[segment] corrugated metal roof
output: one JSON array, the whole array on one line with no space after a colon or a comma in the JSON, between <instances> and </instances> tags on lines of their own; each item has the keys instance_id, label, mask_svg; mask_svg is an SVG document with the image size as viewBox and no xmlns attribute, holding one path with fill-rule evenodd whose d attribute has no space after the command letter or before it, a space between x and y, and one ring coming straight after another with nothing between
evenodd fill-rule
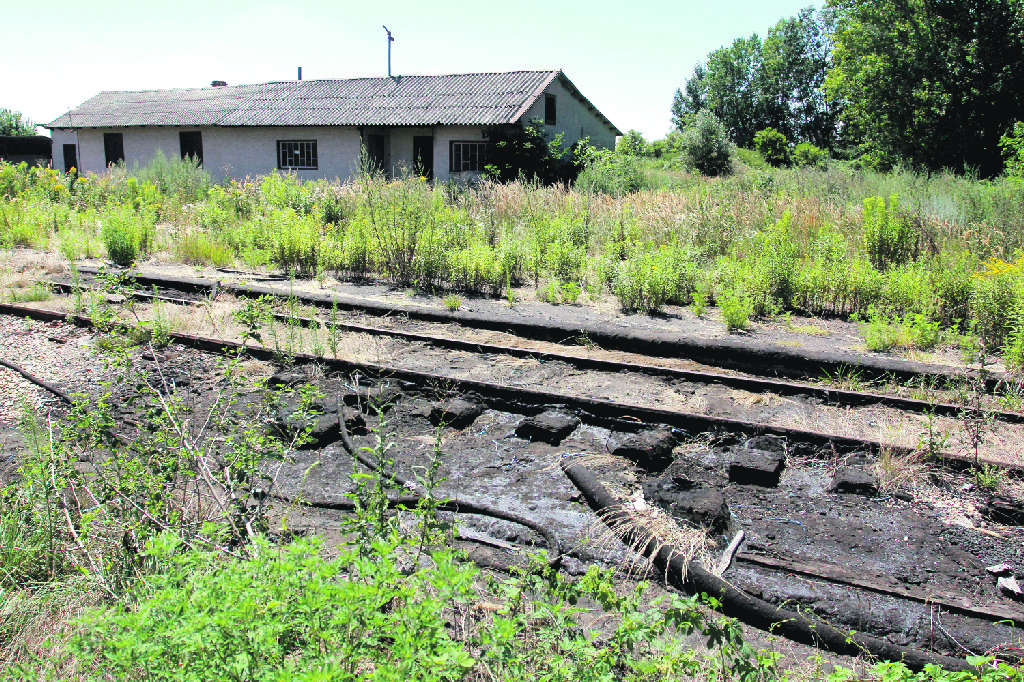
<instances>
[{"instance_id":1,"label":"corrugated metal roof","mask_svg":"<svg viewBox=\"0 0 1024 682\"><path fill-rule=\"evenodd\" d=\"M559 70L424 76L407 76L337 80L312 80L187 89L115 92L103 92L46 125L50 128L149 126L282 126L365 125L399 126L458 125L497 125L517 122L556 77L560 76L568 83ZM572 87L576 95L591 108L590 103ZM614 131L615 127L597 112L598 116Z\"/></svg>"}]
</instances>

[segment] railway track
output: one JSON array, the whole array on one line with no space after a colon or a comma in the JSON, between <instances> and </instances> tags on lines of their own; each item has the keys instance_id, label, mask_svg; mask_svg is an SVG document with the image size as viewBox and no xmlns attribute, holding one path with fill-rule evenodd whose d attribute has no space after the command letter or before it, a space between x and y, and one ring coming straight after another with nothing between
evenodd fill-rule
<instances>
[{"instance_id":1,"label":"railway track","mask_svg":"<svg viewBox=\"0 0 1024 682\"><path fill-rule=\"evenodd\" d=\"M431 322L428 329L409 328L425 324L392 319L374 325L342 314L324 315L275 314L279 324L298 324L396 342L390 350L396 364L419 369L435 369L407 361L413 356L426 358L423 347L442 350L435 358L439 372L454 378L460 373L446 368L477 364L472 358L488 358L498 373L504 368L516 376L497 376L493 371L491 383L565 386L566 392L601 397L602 391L590 391L567 378L573 372L582 372L600 382L608 399L724 418L829 434L835 437L888 442L903 449L918 447L927 436L931 452L939 454L935 444L948 432L947 442L955 442L966 408L939 398L921 399L861 390L853 390L719 369L711 366L678 367L648 356L590 350L579 352L580 347L533 342L507 334L466 337L465 330ZM996 437L985 446L985 459L991 463L1016 464L1016 454L1024 443L1024 414L992 408L986 409L985 416L999 424ZM200 305L200 295L216 285L216 280L143 277L141 284L174 286L193 297L192 301L141 290L131 292L144 302L156 296L174 305ZM561 368L559 377L537 376L536 365ZM908 363L902 371L909 372L921 363ZM76 286L67 283L56 285L71 292ZM921 382L934 375L916 375ZM219 290L228 291L232 285L222 285ZM745 369L763 371L762 365Z\"/></svg>"},{"instance_id":2,"label":"railway track","mask_svg":"<svg viewBox=\"0 0 1024 682\"><path fill-rule=\"evenodd\" d=\"M769 604L798 603L824 618L896 640L949 655L994 651L1013 658L1021 643L1012 629L1024 622L1022 607L996 589L985 565L1020 548L1020 528L992 520L954 529L938 518L948 500L930 498L927 494L878 491L849 493L835 486L843 470L871 471L883 457L911 457L919 448L779 423L752 406L746 419L656 405L657 392L668 386L674 390L737 391L845 412L847 420L871 410L955 418L963 409L949 404L815 386L781 379L574 354L561 350L517 346L334 319L336 329L353 336L388 340L390 362L370 362L289 351L295 363L323 367L325 395L350 389L351 377L397 391L391 421L398 435L420 444L431 429L443 429L453 460L447 478L457 483L448 494L466 499L495 499L554 528L578 562L621 558L622 549L596 552L581 543L594 519L581 520L578 498L566 481L552 476L552 463L572 454L591 458L596 472L623 503L682 512L683 526L707 519L701 510L720 501L726 510L711 536L712 547L742 527L748 538L723 577ZM280 353L218 337L174 333L174 345L205 353L244 352L271 361ZM960 494L967 479L956 472L970 470L977 462L961 453L947 453L941 466L925 463L921 475L941 481L941 493ZM555 412L576 419L575 433L556 444L521 436L523 423ZM434 413L460 401L479 406L479 414L457 429L433 418ZM524 536L497 523L483 522L475 530L503 542L522 543ZM67 317L62 313L4 304L0 313L53 321ZM772 475L762 465L780 459L782 473L773 481L743 479L739 473L750 459L754 478ZM408 473L422 464L425 448L411 447L397 459ZM501 368L513 361L530 363L517 386ZM1012 429L1023 420L1019 413L1001 412L995 416L1002 429ZM1014 475L1022 470L1017 462L982 457L982 463L999 464ZM634 387L605 397L605 381ZM323 326L321 316L308 315L299 321L308 326ZM206 283L181 284L194 299ZM163 297L168 304L195 305L185 297ZM651 456L658 447L668 447L672 455ZM319 453L332 453L330 442L323 442ZM697 495L690 507L678 500ZM91 321L79 316L72 321L87 326ZM155 294L138 290L140 300Z\"/></svg>"}]
</instances>

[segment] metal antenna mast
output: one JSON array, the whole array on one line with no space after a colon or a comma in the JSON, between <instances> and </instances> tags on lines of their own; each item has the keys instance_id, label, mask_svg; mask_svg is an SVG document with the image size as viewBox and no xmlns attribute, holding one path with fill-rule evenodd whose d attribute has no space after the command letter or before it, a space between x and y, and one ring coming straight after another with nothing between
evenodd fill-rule
<instances>
[{"instance_id":1,"label":"metal antenna mast","mask_svg":"<svg viewBox=\"0 0 1024 682\"><path fill-rule=\"evenodd\" d=\"M390 30L386 26L382 26L387 33L388 39L388 77L391 78L391 43L395 41Z\"/></svg>"}]
</instances>

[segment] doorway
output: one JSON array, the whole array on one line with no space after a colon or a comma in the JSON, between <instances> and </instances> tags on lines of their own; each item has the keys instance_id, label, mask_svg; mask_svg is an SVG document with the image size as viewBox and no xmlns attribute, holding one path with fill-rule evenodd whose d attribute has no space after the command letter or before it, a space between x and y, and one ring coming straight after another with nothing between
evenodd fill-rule
<instances>
[{"instance_id":1,"label":"doorway","mask_svg":"<svg viewBox=\"0 0 1024 682\"><path fill-rule=\"evenodd\" d=\"M433 136L413 136L413 150L414 170L416 173L425 177L429 180L433 180L434 152L434 140Z\"/></svg>"}]
</instances>

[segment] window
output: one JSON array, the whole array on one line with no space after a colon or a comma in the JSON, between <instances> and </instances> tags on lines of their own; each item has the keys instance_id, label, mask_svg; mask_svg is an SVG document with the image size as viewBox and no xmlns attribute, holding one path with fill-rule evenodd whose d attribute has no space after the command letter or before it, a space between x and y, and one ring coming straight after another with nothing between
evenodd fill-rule
<instances>
[{"instance_id":1,"label":"window","mask_svg":"<svg viewBox=\"0 0 1024 682\"><path fill-rule=\"evenodd\" d=\"M318 169L317 144L316 140L306 141L277 141L278 169Z\"/></svg>"},{"instance_id":2,"label":"window","mask_svg":"<svg viewBox=\"0 0 1024 682\"><path fill-rule=\"evenodd\" d=\"M545 96L545 110L544 121L546 125L556 125L556 97L550 94Z\"/></svg>"},{"instance_id":3,"label":"window","mask_svg":"<svg viewBox=\"0 0 1024 682\"><path fill-rule=\"evenodd\" d=\"M456 142L452 141L450 145L450 172L483 171L486 163L486 152L487 142Z\"/></svg>"},{"instance_id":4,"label":"window","mask_svg":"<svg viewBox=\"0 0 1024 682\"><path fill-rule=\"evenodd\" d=\"M189 156L193 156L196 160L198 166L202 167L203 157L202 136L200 131L180 131L179 136L181 158L184 159Z\"/></svg>"},{"instance_id":5,"label":"window","mask_svg":"<svg viewBox=\"0 0 1024 682\"><path fill-rule=\"evenodd\" d=\"M104 145L106 165L109 166L119 163L124 162L123 133L104 133Z\"/></svg>"}]
</instances>

